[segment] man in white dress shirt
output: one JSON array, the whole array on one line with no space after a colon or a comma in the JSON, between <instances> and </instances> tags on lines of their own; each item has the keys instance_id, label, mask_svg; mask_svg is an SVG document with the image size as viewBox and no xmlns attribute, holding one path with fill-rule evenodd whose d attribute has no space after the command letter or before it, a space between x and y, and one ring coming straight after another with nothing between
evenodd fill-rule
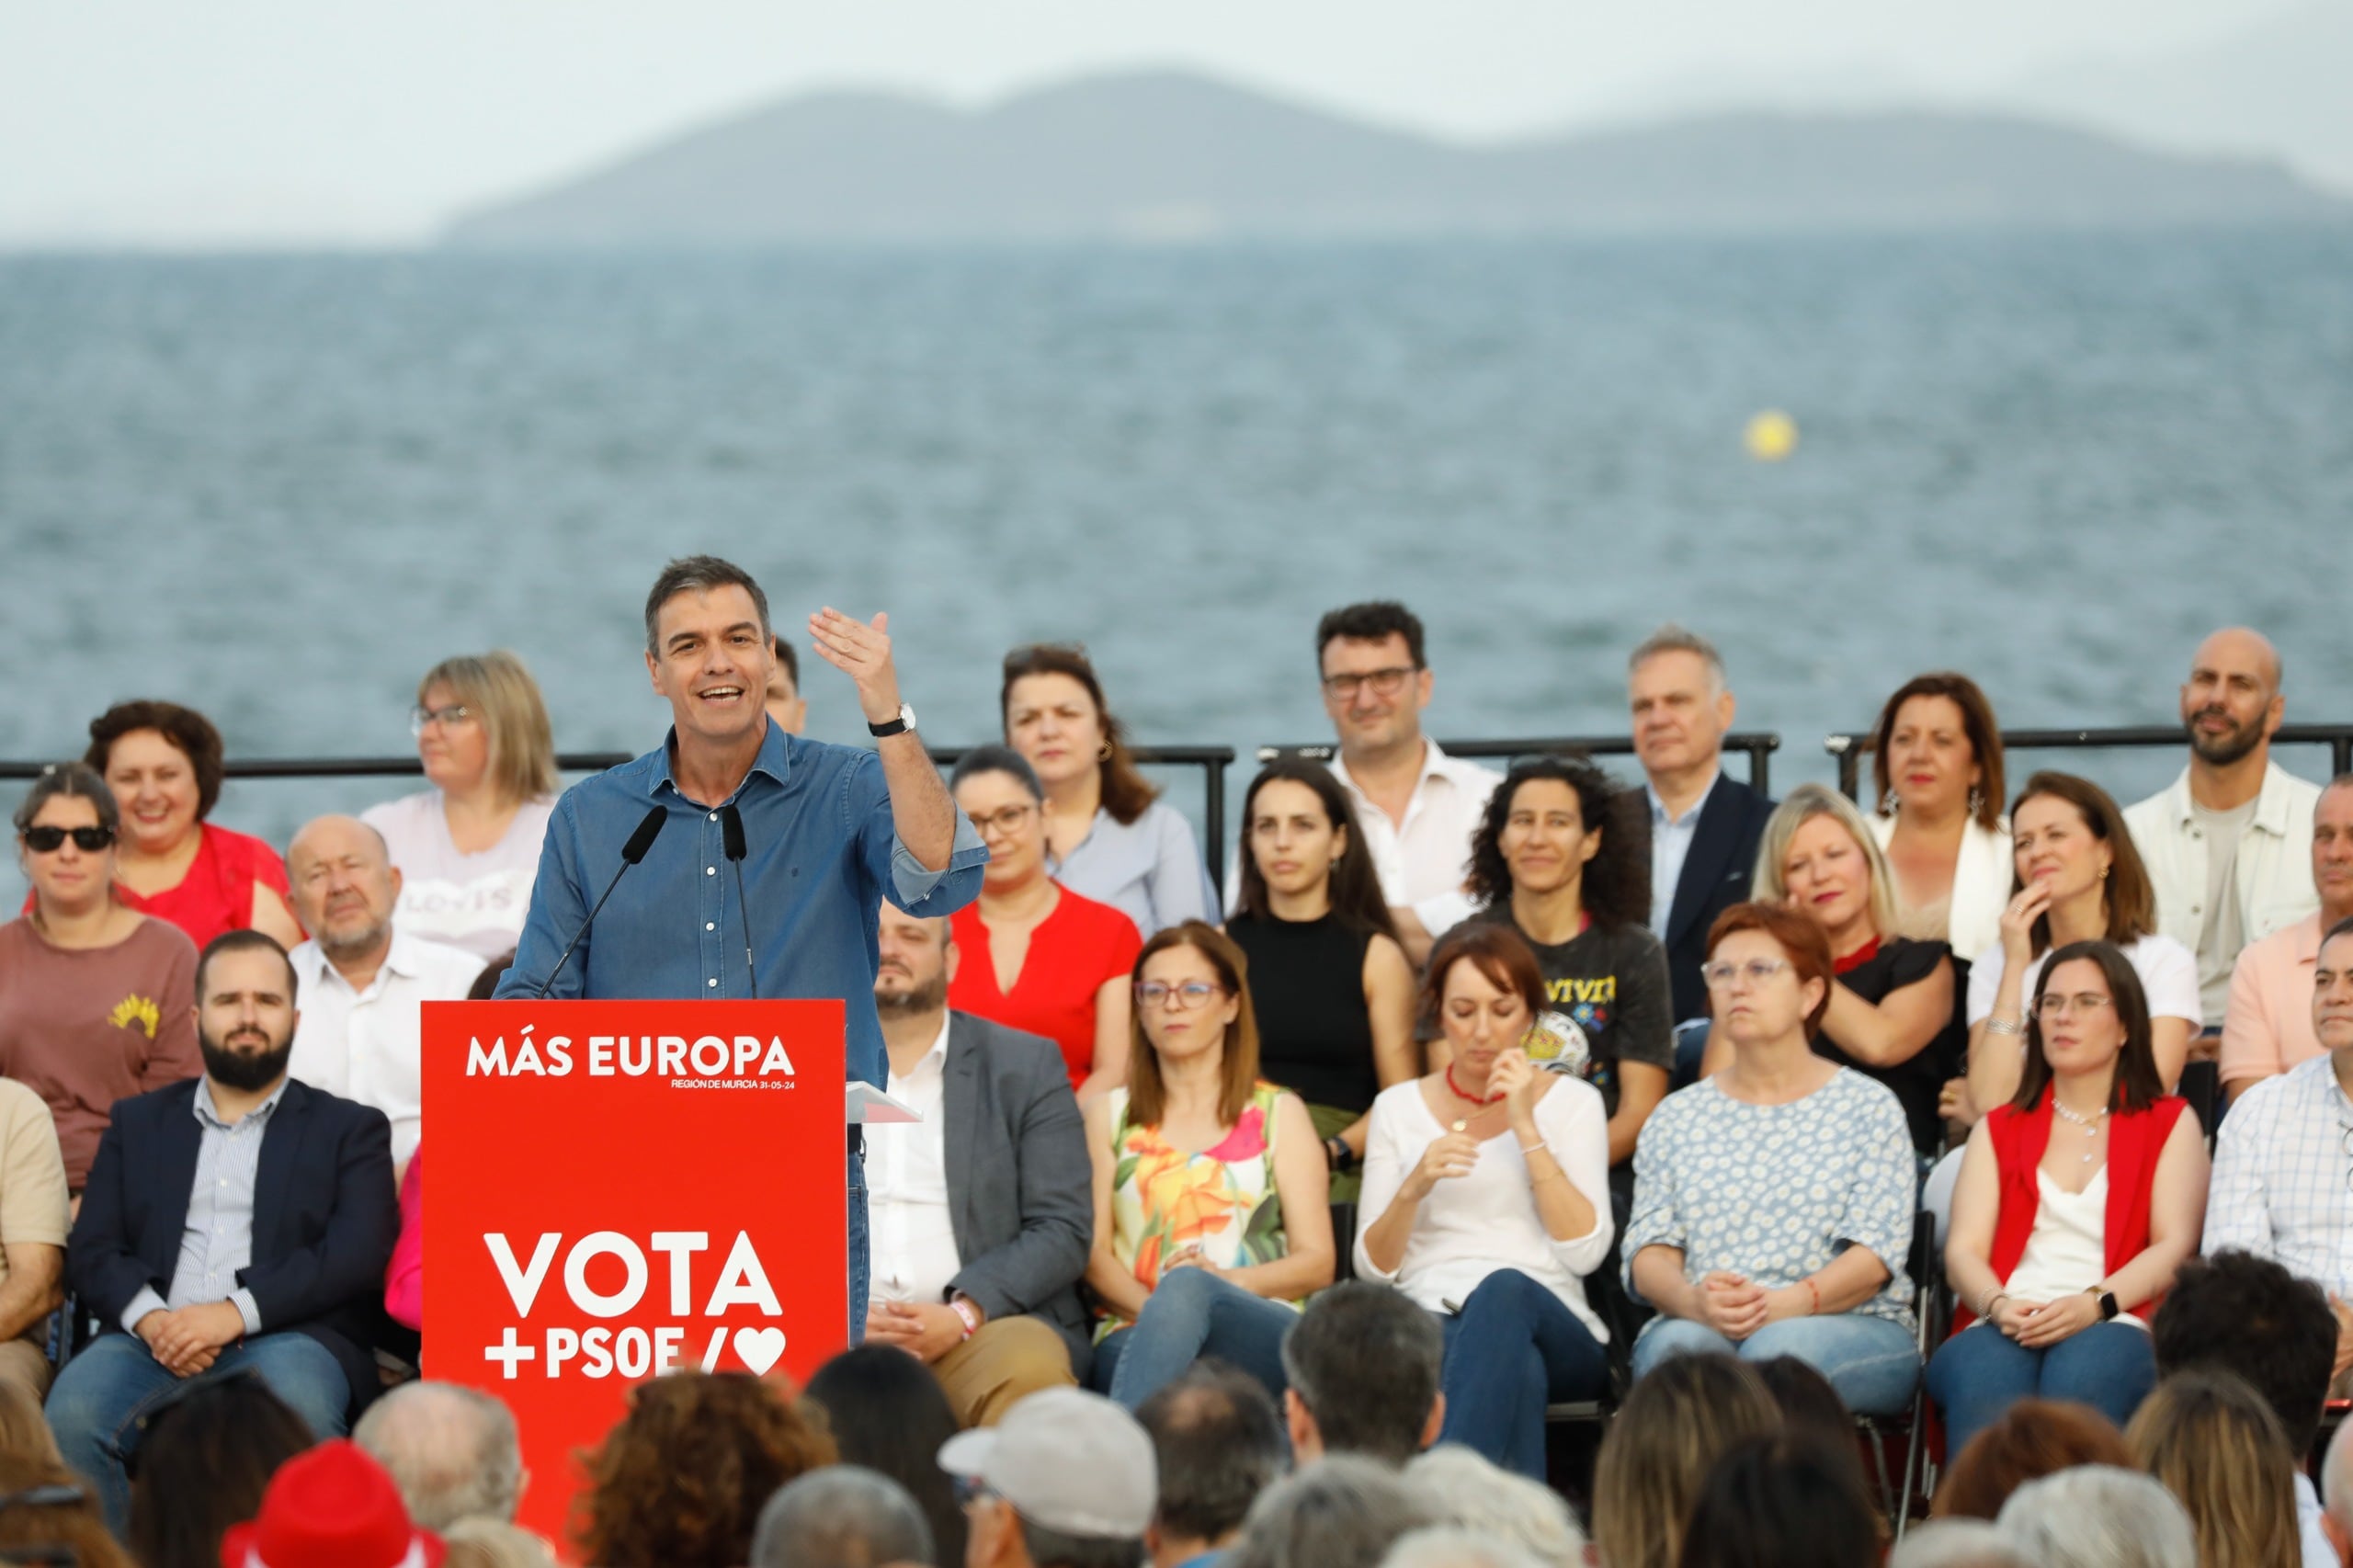
<instances>
[{"instance_id":1,"label":"man in white dress shirt","mask_svg":"<svg viewBox=\"0 0 2353 1568\"><path fill-rule=\"evenodd\" d=\"M483 960L472 951L404 934L393 920L402 883L380 833L353 817L326 816L306 824L290 846L287 861L296 911L311 937L290 954L302 1000L289 1074L308 1085L382 1111L390 1121L395 1170L404 1170L419 1142L421 1122L421 1005L427 1000L463 1000L483 969Z\"/></svg>"}]
</instances>

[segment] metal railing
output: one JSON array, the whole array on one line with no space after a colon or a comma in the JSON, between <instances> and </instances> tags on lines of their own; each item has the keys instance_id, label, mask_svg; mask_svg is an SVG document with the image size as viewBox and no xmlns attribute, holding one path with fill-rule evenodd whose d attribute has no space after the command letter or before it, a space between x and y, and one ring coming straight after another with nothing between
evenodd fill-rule
<instances>
[{"instance_id":1,"label":"metal railing","mask_svg":"<svg viewBox=\"0 0 2353 1568\"><path fill-rule=\"evenodd\" d=\"M245 758L224 761L223 777L229 779L295 779L330 778L418 776L423 773L422 762L415 754L393 757ZM568 773L597 773L630 760L630 754L621 753L560 754L556 759L558 770ZM0 760L0 780L31 780L56 765L55 760L41 762Z\"/></svg>"},{"instance_id":2,"label":"metal railing","mask_svg":"<svg viewBox=\"0 0 2353 1568\"><path fill-rule=\"evenodd\" d=\"M1594 756L1631 756L1635 750L1630 735L1620 733L1608 735L1518 739L1439 740L1438 744L1448 755L1473 758L1506 759L1566 753L1582 753ZM1735 732L1723 737L1722 750L1742 755L1747 759L1749 783L1757 790L1769 795L1769 758L1781 744L1780 734L1771 732ZM1287 756L1329 763L1339 748L1334 742L1298 744L1274 744L1258 746L1256 756L1262 765Z\"/></svg>"},{"instance_id":3,"label":"metal railing","mask_svg":"<svg viewBox=\"0 0 2353 1568\"><path fill-rule=\"evenodd\" d=\"M2155 749L2184 747L2188 740L2180 724L2071 730L2005 730L2002 733L2004 750ZM2283 725L2271 739L2276 745L2325 744L2332 749L2331 777L2353 771L2353 725L2340 724ZM1870 733L1833 733L1824 738L1824 749L1836 760L1839 788L1850 799L1859 801L1861 765L1870 750Z\"/></svg>"},{"instance_id":4,"label":"metal railing","mask_svg":"<svg viewBox=\"0 0 2353 1568\"><path fill-rule=\"evenodd\" d=\"M1237 755L1233 747L1224 745L1174 745L1170 746L1130 746L1129 756L1139 767L1198 767L1203 772L1203 851L1213 884L1223 896L1224 836L1226 817L1225 778ZM972 747L927 747L935 764L946 773Z\"/></svg>"}]
</instances>

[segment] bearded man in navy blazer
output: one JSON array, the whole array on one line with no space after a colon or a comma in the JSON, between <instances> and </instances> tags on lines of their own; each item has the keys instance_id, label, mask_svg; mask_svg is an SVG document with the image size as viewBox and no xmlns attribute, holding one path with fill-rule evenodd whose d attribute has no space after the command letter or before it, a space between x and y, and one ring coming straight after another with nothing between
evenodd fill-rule
<instances>
[{"instance_id":1,"label":"bearded man in navy blazer","mask_svg":"<svg viewBox=\"0 0 2353 1568\"><path fill-rule=\"evenodd\" d=\"M59 1372L46 1408L64 1459L97 1487L109 1524L121 1534L130 1511L125 1460L137 1448L142 1418L193 1377L244 1371L258 1376L324 1438L340 1436L379 1384L369 1343L399 1221L386 1116L287 1077L296 1023L295 973L285 951L269 936L241 929L214 939L199 960L194 991L205 1076L117 1103L102 1138L67 1246L67 1276L84 1311L101 1321L102 1335Z\"/></svg>"},{"instance_id":2,"label":"bearded man in navy blazer","mask_svg":"<svg viewBox=\"0 0 2353 1568\"><path fill-rule=\"evenodd\" d=\"M1707 639L1670 623L1637 646L1628 663L1633 749L1646 775L1647 831L1652 878L1651 926L1666 950L1676 1022L1709 1017L1709 1003L1701 975L1707 934L1722 910L1749 899L1761 837L1774 803L1758 790L1726 778L1721 768L1721 746L1736 711L1720 653Z\"/></svg>"}]
</instances>

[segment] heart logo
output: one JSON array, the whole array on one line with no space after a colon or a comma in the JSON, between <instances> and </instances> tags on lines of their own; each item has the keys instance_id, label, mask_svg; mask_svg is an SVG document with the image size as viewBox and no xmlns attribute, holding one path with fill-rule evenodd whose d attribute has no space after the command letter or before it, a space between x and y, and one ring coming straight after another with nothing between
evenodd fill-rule
<instances>
[{"instance_id":1,"label":"heart logo","mask_svg":"<svg viewBox=\"0 0 2353 1568\"><path fill-rule=\"evenodd\" d=\"M755 1375L766 1375L777 1362L786 1347L787 1340L783 1330L775 1327L737 1329L733 1337L734 1351Z\"/></svg>"}]
</instances>

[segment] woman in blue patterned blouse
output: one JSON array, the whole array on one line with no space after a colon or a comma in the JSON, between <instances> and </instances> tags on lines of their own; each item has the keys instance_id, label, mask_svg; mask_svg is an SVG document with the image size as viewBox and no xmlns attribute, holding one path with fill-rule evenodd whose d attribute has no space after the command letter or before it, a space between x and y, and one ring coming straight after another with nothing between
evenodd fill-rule
<instances>
[{"instance_id":1,"label":"woman in blue patterned blouse","mask_svg":"<svg viewBox=\"0 0 2353 1568\"><path fill-rule=\"evenodd\" d=\"M1828 1006L1834 965L1819 926L1787 908L1749 903L1725 911L1711 930L1706 977L1715 1031L1734 1047L1729 1067L1667 1099L1643 1126L1636 1154L1636 1201L1624 1246L1631 1289L1659 1311L1633 1348L1635 1377L1675 1354L1724 1351L1749 1360L1792 1355L1823 1371L1856 1413L1894 1415L1910 1402L1920 1370L1904 1263L1913 1232L1915 1177L1904 1109L1885 1086L1813 1053L1810 1041Z\"/></svg>"}]
</instances>

